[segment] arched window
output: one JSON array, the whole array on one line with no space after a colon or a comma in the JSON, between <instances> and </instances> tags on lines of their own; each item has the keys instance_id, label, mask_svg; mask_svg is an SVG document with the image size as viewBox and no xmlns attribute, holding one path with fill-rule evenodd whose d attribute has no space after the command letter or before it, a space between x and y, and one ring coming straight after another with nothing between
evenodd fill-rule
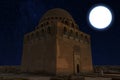
<instances>
[{"instance_id":1,"label":"arched window","mask_svg":"<svg viewBox=\"0 0 120 80\"><path fill-rule=\"evenodd\" d=\"M41 27L43 27L43 24L41 24Z\"/></svg>"},{"instance_id":2,"label":"arched window","mask_svg":"<svg viewBox=\"0 0 120 80\"><path fill-rule=\"evenodd\" d=\"M47 29L48 34L49 33L51 33L51 28L49 26Z\"/></svg>"},{"instance_id":3,"label":"arched window","mask_svg":"<svg viewBox=\"0 0 120 80\"><path fill-rule=\"evenodd\" d=\"M89 42L89 41L87 37L88 36L85 36L85 40L88 44Z\"/></svg>"},{"instance_id":4,"label":"arched window","mask_svg":"<svg viewBox=\"0 0 120 80\"><path fill-rule=\"evenodd\" d=\"M83 37L83 34L81 34L81 37Z\"/></svg>"},{"instance_id":5,"label":"arched window","mask_svg":"<svg viewBox=\"0 0 120 80\"><path fill-rule=\"evenodd\" d=\"M68 25L68 21L65 21L65 24Z\"/></svg>"},{"instance_id":6,"label":"arched window","mask_svg":"<svg viewBox=\"0 0 120 80\"><path fill-rule=\"evenodd\" d=\"M74 28L74 24L72 22L71 26Z\"/></svg>"},{"instance_id":7,"label":"arched window","mask_svg":"<svg viewBox=\"0 0 120 80\"><path fill-rule=\"evenodd\" d=\"M78 32L76 32L76 38L78 38Z\"/></svg>"},{"instance_id":8,"label":"arched window","mask_svg":"<svg viewBox=\"0 0 120 80\"><path fill-rule=\"evenodd\" d=\"M74 35L73 34L73 30L70 30L70 36Z\"/></svg>"},{"instance_id":9,"label":"arched window","mask_svg":"<svg viewBox=\"0 0 120 80\"><path fill-rule=\"evenodd\" d=\"M81 34L80 37L81 41L83 38L83 34Z\"/></svg>"},{"instance_id":10,"label":"arched window","mask_svg":"<svg viewBox=\"0 0 120 80\"><path fill-rule=\"evenodd\" d=\"M46 22L46 25L50 24L48 23L50 22Z\"/></svg>"},{"instance_id":11,"label":"arched window","mask_svg":"<svg viewBox=\"0 0 120 80\"><path fill-rule=\"evenodd\" d=\"M67 34L67 29L68 28L64 27L64 34Z\"/></svg>"}]
</instances>

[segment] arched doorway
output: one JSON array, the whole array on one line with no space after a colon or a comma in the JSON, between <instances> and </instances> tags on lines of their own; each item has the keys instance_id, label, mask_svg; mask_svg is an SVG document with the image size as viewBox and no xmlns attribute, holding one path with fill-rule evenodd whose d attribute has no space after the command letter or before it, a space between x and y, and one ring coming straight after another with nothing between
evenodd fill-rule
<instances>
[{"instance_id":1,"label":"arched doorway","mask_svg":"<svg viewBox=\"0 0 120 80\"><path fill-rule=\"evenodd\" d=\"M77 69L77 73L81 72L80 71L79 68L79 64L77 64L76 69Z\"/></svg>"}]
</instances>

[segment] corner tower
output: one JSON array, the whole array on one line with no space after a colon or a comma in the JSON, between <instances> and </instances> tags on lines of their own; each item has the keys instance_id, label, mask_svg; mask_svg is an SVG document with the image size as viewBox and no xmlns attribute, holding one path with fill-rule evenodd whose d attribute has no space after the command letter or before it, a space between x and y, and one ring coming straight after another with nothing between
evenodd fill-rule
<instances>
[{"instance_id":1,"label":"corner tower","mask_svg":"<svg viewBox=\"0 0 120 80\"><path fill-rule=\"evenodd\" d=\"M22 63L21 67L22 71L27 72L36 72L52 74L75 74L87 72L92 72L93 68L92 65L91 50L90 41L90 37L89 35L82 32L78 29L78 25L75 22L72 17L68 12L64 10L59 8L54 8L56 9L52 9L45 13L39 23L35 30L29 33L24 36L24 43L23 50Z\"/></svg>"}]
</instances>

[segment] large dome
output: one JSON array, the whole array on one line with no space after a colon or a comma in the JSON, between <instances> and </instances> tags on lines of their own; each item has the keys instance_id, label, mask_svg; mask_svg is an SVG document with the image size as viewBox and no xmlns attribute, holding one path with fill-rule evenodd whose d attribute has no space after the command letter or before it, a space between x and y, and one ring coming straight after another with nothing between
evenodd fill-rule
<instances>
[{"instance_id":1,"label":"large dome","mask_svg":"<svg viewBox=\"0 0 120 80\"><path fill-rule=\"evenodd\" d=\"M72 17L66 10L59 8L55 8L53 9L52 9L48 11L45 13L40 21L46 19L47 18L56 17L60 18L59 17L66 19L68 19L74 22L73 18Z\"/></svg>"},{"instance_id":2,"label":"large dome","mask_svg":"<svg viewBox=\"0 0 120 80\"><path fill-rule=\"evenodd\" d=\"M70 26L74 27L72 28L77 28L78 30L78 27L71 15L65 10L60 8L56 8L52 9L46 12L41 19L39 23L39 25L43 26L44 25L50 23L48 22L58 21Z\"/></svg>"}]
</instances>

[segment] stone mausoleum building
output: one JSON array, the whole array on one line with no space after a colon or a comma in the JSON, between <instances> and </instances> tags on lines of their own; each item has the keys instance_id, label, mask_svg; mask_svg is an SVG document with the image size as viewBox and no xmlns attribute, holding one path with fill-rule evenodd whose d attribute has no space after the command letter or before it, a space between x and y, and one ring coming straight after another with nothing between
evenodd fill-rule
<instances>
[{"instance_id":1,"label":"stone mausoleum building","mask_svg":"<svg viewBox=\"0 0 120 80\"><path fill-rule=\"evenodd\" d=\"M23 72L37 72L51 74L71 74L88 73L93 71L92 60L91 54L90 35L87 34L80 31L78 26L75 22L71 15L66 11L62 9L58 8L56 8L48 11L44 14L38 25L35 29L35 30L29 33L25 34L24 39L23 53L22 60L21 68Z\"/></svg>"}]
</instances>

